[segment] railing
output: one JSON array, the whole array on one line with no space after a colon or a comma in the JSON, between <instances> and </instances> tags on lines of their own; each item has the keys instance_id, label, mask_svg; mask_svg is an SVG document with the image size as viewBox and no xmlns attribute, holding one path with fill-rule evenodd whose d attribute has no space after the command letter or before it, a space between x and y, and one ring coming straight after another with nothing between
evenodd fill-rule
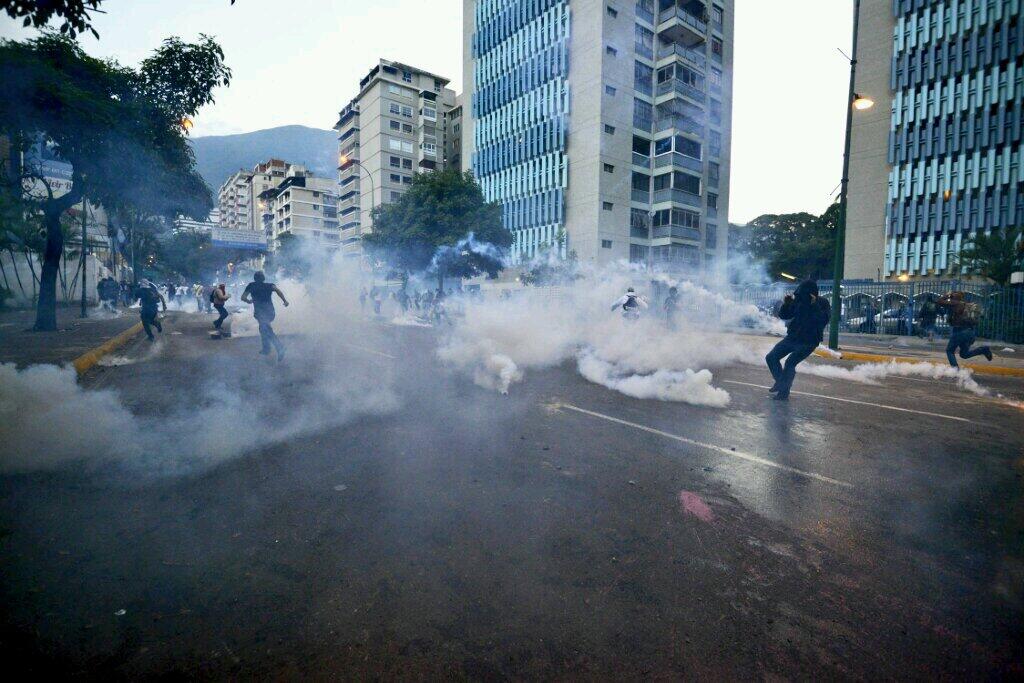
<instances>
[{"instance_id":1,"label":"railing","mask_svg":"<svg viewBox=\"0 0 1024 683\"><path fill-rule=\"evenodd\" d=\"M647 58L653 60L654 58L654 52L652 47L641 43L635 43L635 52L639 55Z\"/></svg>"},{"instance_id":2,"label":"railing","mask_svg":"<svg viewBox=\"0 0 1024 683\"><path fill-rule=\"evenodd\" d=\"M657 93L659 96L667 94L673 91L686 96L703 103L705 102L705 92L694 86L688 84L678 79L673 79L658 84Z\"/></svg>"},{"instance_id":3,"label":"railing","mask_svg":"<svg viewBox=\"0 0 1024 683\"><path fill-rule=\"evenodd\" d=\"M648 80L641 80L634 77L634 90L641 93L649 96L653 96L653 76Z\"/></svg>"},{"instance_id":4,"label":"railing","mask_svg":"<svg viewBox=\"0 0 1024 683\"><path fill-rule=\"evenodd\" d=\"M700 233L699 229L685 226L669 225L653 227L652 239L669 238L674 238L700 241Z\"/></svg>"},{"instance_id":5,"label":"railing","mask_svg":"<svg viewBox=\"0 0 1024 683\"><path fill-rule=\"evenodd\" d=\"M636 16L639 18L644 20L653 25L654 23L654 16L652 10L647 8L643 7L638 3L636 6Z\"/></svg>"},{"instance_id":6,"label":"railing","mask_svg":"<svg viewBox=\"0 0 1024 683\"><path fill-rule=\"evenodd\" d=\"M633 122L633 127L649 132L651 131L653 124L653 117L640 115L635 112L634 111Z\"/></svg>"},{"instance_id":7,"label":"railing","mask_svg":"<svg viewBox=\"0 0 1024 683\"><path fill-rule=\"evenodd\" d=\"M943 294L954 291L964 291L966 301L978 304L981 314L977 329L978 337L1010 343L1024 343L1024 289L952 280L941 281L883 282L843 281L840 326L843 332L906 336L922 334L921 308L926 299L936 300ZM793 286L776 283L772 285L733 288L732 299L744 303L750 303L769 313L776 311L784 295L792 291ZM946 336L950 330L947 313L940 308L935 322L936 332ZM831 298L832 282L819 283L822 297Z\"/></svg>"},{"instance_id":8,"label":"railing","mask_svg":"<svg viewBox=\"0 0 1024 683\"><path fill-rule=\"evenodd\" d=\"M695 31L703 35L707 33L707 24L701 18L697 17L680 7L672 7L662 10L659 14L659 24L675 18L689 26Z\"/></svg>"},{"instance_id":9,"label":"railing","mask_svg":"<svg viewBox=\"0 0 1024 683\"><path fill-rule=\"evenodd\" d=\"M631 200L635 202L648 203L650 202L650 192L646 190L642 190L633 188L631 192Z\"/></svg>"},{"instance_id":10,"label":"railing","mask_svg":"<svg viewBox=\"0 0 1024 683\"><path fill-rule=\"evenodd\" d=\"M703 170L701 160L690 157L677 152L669 152L655 157L655 168L662 168L668 166L676 166L700 172Z\"/></svg>"},{"instance_id":11,"label":"railing","mask_svg":"<svg viewBox=\"0 0 1024 683\"><path fill-rule=\"evenodd\" d=\"M667 188L655 191L654 196L654 203L671 202L699 208L702 206L701 197L686 191L674 188Z\"/></svg>"},{"instance_id":12,"label":"railing","mask_svg":"<svg viewBox=\"0 0 1024 683\"><path fill-rule=\"evenodd\" d=\"M631 226L630 231L630 236L633 238L646 239L650 239L650 233L649 228L643 227Z\"/></svg>"},{"instance_id":13,"label":"railing","mask_svg":"<svg viewBox=\"0 0 1024 683\"><path fill-rule=\"evenodd\" d=\"M704 127L688 117L682 116L666 116L657 118L656 127L656 131L661 132L666 130L673 129L694 134L700 136L704 136Z\"/></svg>"},{"instance_id":14,"label":"railing","mask_svg":"<svg viewBox=\"0 0 1024 683\"><path fill-rule=\"evenodd\" d=\"M707 66L707 59L705 55L695 50L673 42L673 43L661 45L658 54L658 60L673 56L679 56L705 70Z\"/></svg>"},{"instance_id":15,"label":"railing","mask_svg":"<svg viewBox=\"0 0 1024 683\"><path fill-rule=\"evenodd\" d=\"M650 168L650 157L637 152L632 152L632 163L634 166L638 166L646 168Z\"/></svg>"}]
</instances>

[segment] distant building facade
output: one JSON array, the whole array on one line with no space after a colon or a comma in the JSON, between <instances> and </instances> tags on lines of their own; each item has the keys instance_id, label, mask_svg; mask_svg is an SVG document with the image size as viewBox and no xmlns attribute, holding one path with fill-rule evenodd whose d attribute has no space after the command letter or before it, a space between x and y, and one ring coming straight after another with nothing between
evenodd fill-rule
<instances>
[{"instance_id":1,"label":"distant building facade","mask_svg":"<svg viewBox=\"0 0 1024 683\"><path fill-rule=\"evenodd\" d=\"M845 273L847 278L948 277L964 274L956 260L963 246L977 235L1024 223L1024 189L1021 176L1022 104L1024 97L1024 29L1018 0L862 0L856 92L877 101L874 109L856 113L852 139Z\"/></svg>"},{"instance_id":2,"label":"distant building facade","mask_svg":"<svg viewBox=\"0 0 1024 683\"><path fill-rule=\"evenodd\" d=\"M339 228L337 210L338 194L336 181L332 178L317 177L301 166L291 165L278 184L261 192L258 198L261 209L261 227L272 249L280 242L282 235L286 234L323 243L326 247L337 247L339 243Z\"/></svg>"},{"instance_id":3,"label":"distant building facade","mask_svg":"<svg viewBox=\"0 0 1024 683\"><path fill-rule=\"evenodd\" d=\"M180 216L173 222L172 231L175 233L198 233L211 234L214 228L220 227L220 209L215 207L204 221L199 221L182 216Z\"/></svg>"},{"instance_id":4,"label":"distant building facade","mask_svg":"<svg viewBox=\"0 0 1024 683\"><path fill-rule=\"evenodd\" d=\"M397 200L409 186L415 173L445 167L446 133L446 117L455 104L455 93L447 87L448 79L411 66L381 59L360 82L358 95L340 111L337 123L339 163L338 178L340 238L342 253L353 256L361 255L361 238L372 229L370 213L374 206Z\"/></svg>"}]
</instances>

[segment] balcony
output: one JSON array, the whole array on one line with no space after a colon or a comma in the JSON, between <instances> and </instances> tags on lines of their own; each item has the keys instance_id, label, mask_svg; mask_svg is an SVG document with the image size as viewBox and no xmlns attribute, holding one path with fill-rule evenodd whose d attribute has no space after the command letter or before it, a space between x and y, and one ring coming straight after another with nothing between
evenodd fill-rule
<instances>
[{"instance_id":1,"label":"balcony","mask_svg":"<svg viewBox=\"0 0 1024 683\"><path fill-rule=\"evenodd\" d=\"M630 231L630 238L646 239L650 239L650 230L646 227L631 226Z\"/></svg>"},{"instance_id":2,"label":"balcony","mask_svg":"<svg viewBox=\"0 0 1024 683\"><path fill-rule=\"evenodd\" d=\"M683 190L672 188L665 188L654 192L654 204L670 202L700 209L702 206L701 197Z\"/></svg>"},{"instance_id":3,"label":"balcony","mask_svg":"<svg viewBox=\"0 0 1024 683\"><path fill-rule=\"evenodd\" d=\"M660 96L671 93L676 93L681 94L703 104L705 101L705 94L701 89L677 79L673 79L658 84L657 91L657 95Z\"/></svg>"},{"instance_id":4,"label":"balcony","mask_svg":"<svg viewBox=\"0 0 1024 683\"><path fill-rule=\"evenodd\" d=\"M690 157L677 152L669 152L655 157L655 168L662 168L672 166L692 170L702 174L702 164L701 160Z\"/></svg>"},{"instance_id":5,"label":"balcony","mask_svg":"<svg viewBox=\"0 0 1024 683\"><path fill-rule=\"evenodd\" d=\"M650 133L653 123L653 119L651 116L638 113L639 112L634 112L633 121L633 127Z\"/></svg>"},{"instance_id":6,"label":"balcony","mask_svg":"<svg viewBox=\"0 0 1024 683\"><path fill-rule=\"evenodd\" d=\"M652 9L649 7L642 6L642 4L638 2L636 5L636 17L643 20L653 25L654 23L654 15Z\"/></svg>"},{"instance_id":7,"label":"balcony","mask_svg":"<svg viewBox=\"0 0 1024 683\"><path fill-rule=\"evenodd\" d=\"M704 127L689 117L680 115L674 116L664 116L658 118L655 129L658 133L668 130L674 129L678 131L693 134L702 137L704 136Z\"/></svg>"},{"instance_id":8,"label":"balcony","mask_svg":"<svg viewBox=\"0 0 1024 683\"><path fill-rule=\"evenodd\" d=\"M673 42L668 44L663 44L659 47L658 56L658 60L665 59L671 57L680 57L705 71L707 64L707 57L698 51Z\"/></svg>"},{"instance_id":9,"label":"balcony","mask_svg":"<svg viewBox=\"0 0 1024 683\"><path fill-rule=\"evenodd\" d=\"M635 43L634 49L637 55L644 57L653 61L654 59L654 52L652 47L641 43Z\"/></svg>"},{"instance_id":10,"label":"balcony","mask_svg":"<svg viewBox=\"0 0 1024 683\"><path fill-rule=\"evenodd\" d=\"M632 152L632 164L646 169L650 169L650 157L637 152Z\"/></svg>"},{"instance_id":11,"label":"balcony","mask_svg":"<svg viewBox=\"0 0 1024 683\"><path fill-rule=\"evenodd\" d=\"M631 201L636 202L647 204L650 202L650 192L647 190L637 189L633 188L631 192Z\"/></svg>"},{"instance_id":12,"label":"balcony","mask_svg":"<svg viewBox=\"0 0 1024 683\"><path fill-rule=\"evenodd\" d=\"M657 27L659 35L672 42L678 42L688 47L699 45L705 41L707 32L707 24L703 18L694 14L691 10L677 5L663 10L659 14ZM683 3L688 7L701 7L701 3Z\"/></svg>"},{"instance_id":13,"label":"balcony","mask_svg":"<svg viewBox=\"0 0 1024 683\"><path fill-rule=\"evenodd\" d=\"M653 228L652 239L658 239L671 238L695 241L700 241L700 231L696 228L684 226L670 225L661 225Z\"/></svg>"}]
</instances>

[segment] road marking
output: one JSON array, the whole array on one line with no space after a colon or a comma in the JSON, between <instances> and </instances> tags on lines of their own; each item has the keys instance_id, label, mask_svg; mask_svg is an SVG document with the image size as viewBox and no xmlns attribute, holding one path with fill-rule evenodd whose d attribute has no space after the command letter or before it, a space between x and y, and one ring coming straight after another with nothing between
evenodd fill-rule
<instances>
[{"instance_id":1,"label":"road marking","mask_svg":"<svg viewBox=\"0 0 1024 683\"><path fill-rule=\"evenodd\" d=\"M751 454L687 438L647 426L600 413L569 404L556 402L550 406L556 409L564 409L573 411L656 435L682 443L729 456L733 458L781 470L819 481L847 488L853 488L853 484L815 473L803 470L786 465Z\"/></svg>"},{"instance_id":2,"label":"road marking","mask_svg":"<svg viewBox=\"0 0 1024 683\"><path fill-rule=\"evenodd\" d=\"M360 346L346 343L342 344L350 348L377 355L390 359L395 360L398 358L392 355L375 350Z\"/></svg>"},{"instance_id":3,"label":"road marking","mask_svg":"<svg viewBox=\"0 0 1024 683\"><path fill-rule=\"evenodd\" d=\"M813 393L796 391L791 391L792 394L802 395L840 402L855 404L933 417L969 423L973 421L966 418L888 405L856 400L823 395ZM769 389L769 386L752 383L730 380L721 380L725 383L764 389Z\"/></svg>"}]
</instances>

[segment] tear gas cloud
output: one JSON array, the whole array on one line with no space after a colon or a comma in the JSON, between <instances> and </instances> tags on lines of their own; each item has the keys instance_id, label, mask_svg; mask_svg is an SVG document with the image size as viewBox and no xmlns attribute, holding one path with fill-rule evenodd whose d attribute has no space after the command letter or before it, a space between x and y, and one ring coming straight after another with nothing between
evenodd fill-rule
<instances>
[{"instance_id":1,"label":"tear gas cloud","mask_svg":"<svg viewBox=\"0 0 1024 683\"><path fill-rule=\"evenodd\" d=\"M356 416L385 413L398 407L391 371L379 362L352 363L352 350L341 341L356 335L367 348L380 345L379 330L363 321L352 292L358 290L356 273L340 260L330 268L331 277L320 277L307 286L289 280L277 282L293 305L279 311L279 333L302 332L304 337L288 339L290 359L281 364L255 354L255 349L239 349L226 359L221 355L199 358L196 383L186 390L166 388L182 384L170 378L164 387L157 374L149 389L158 409L143 405L134 411L116 391L83 389L73 369L42 365L17 370L13 364L0 364L0 473L62 468L106 468L124 472L130 477L185 475L212 467L254 449L345 424ZM149 349L144 354L170 374L180 371L178 359L154 357ZM192 352L202 355L205 347L200 343Z\"/></svg>"}]
</instances>

